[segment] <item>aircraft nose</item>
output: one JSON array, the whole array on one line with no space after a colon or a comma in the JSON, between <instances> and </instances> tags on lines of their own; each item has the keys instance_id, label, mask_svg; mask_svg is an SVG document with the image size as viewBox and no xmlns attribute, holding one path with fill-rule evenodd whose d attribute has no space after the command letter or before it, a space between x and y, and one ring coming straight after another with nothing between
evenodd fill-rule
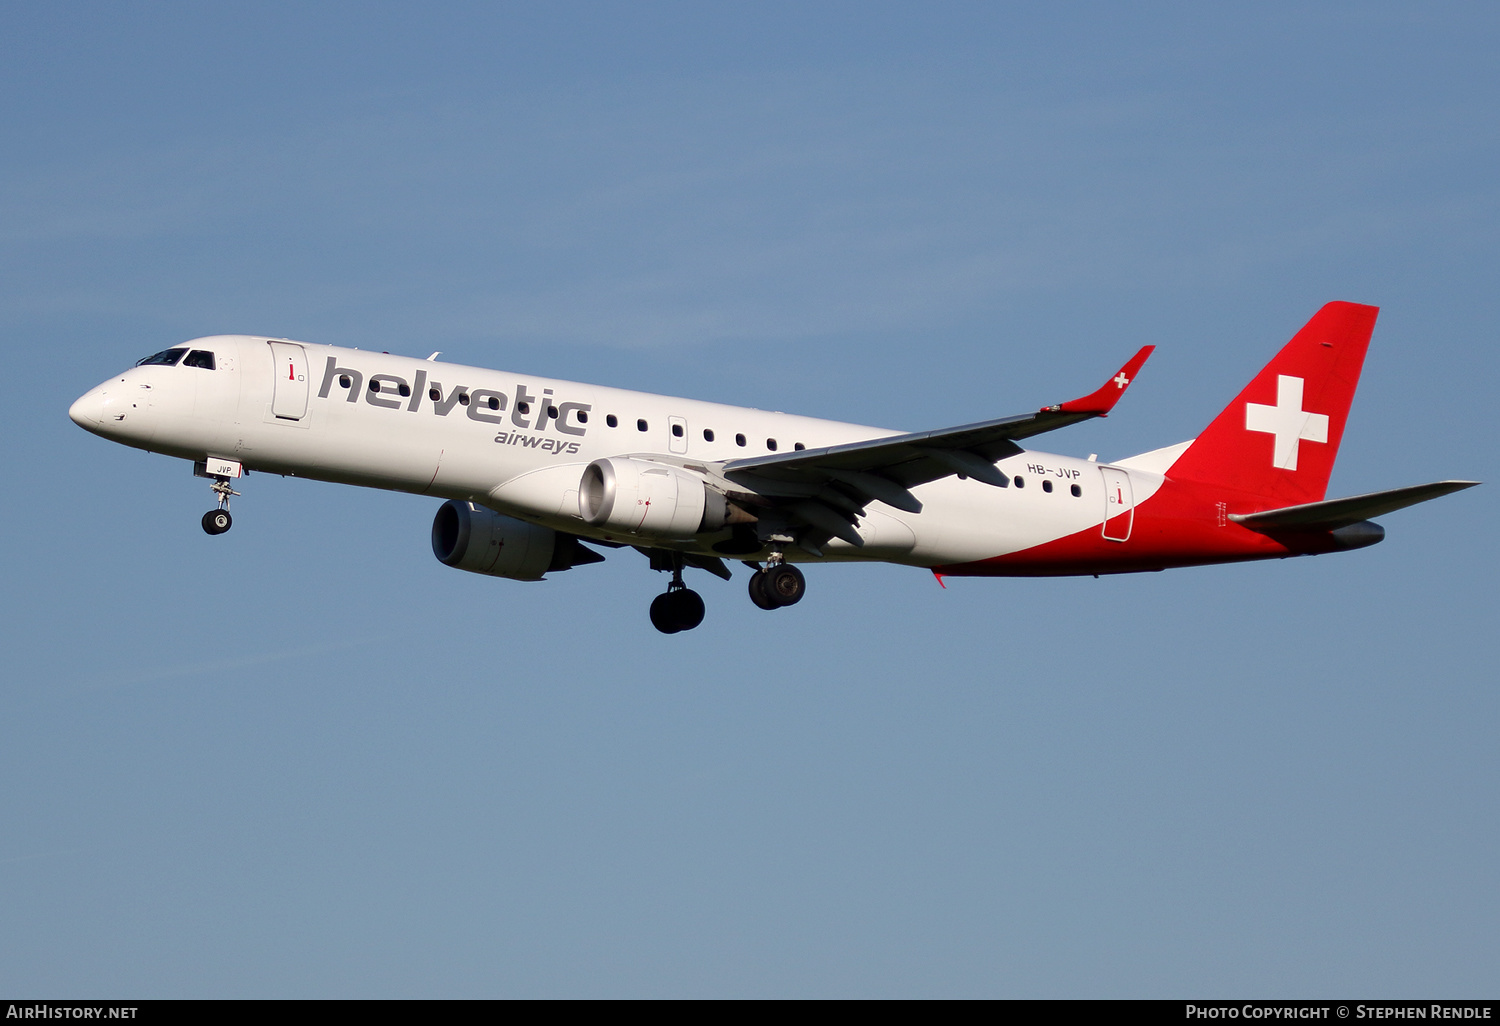
<instances>
[{"instance_id":1,"label":"aircraft nose","mask_svg":"<svg viewBox=\"0 0 1500 1026\"><path fill-rule=\"evenodd\" d=\"M91 430L102 426L105 401L104 391L96 388L81 396L69 407L69 418L80 427Z\"/></svg>"}]
</instances>

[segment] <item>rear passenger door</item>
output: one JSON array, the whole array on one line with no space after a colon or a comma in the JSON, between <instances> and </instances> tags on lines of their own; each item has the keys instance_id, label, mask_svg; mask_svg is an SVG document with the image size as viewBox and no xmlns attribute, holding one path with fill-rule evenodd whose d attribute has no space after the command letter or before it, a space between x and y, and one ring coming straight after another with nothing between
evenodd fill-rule
<instances>
[{"instance_id":1,"label":"rear passenger door","mask_svg":"<svg viewBox=\"0 0 1500 1026\"><path fill-rule=\"evenodd\" d=\"M1127 472L1113 467L1100 466L1100 470L1104 480L1106 505L1102 535L1105 540L1124 542L1130 537L1133 524L1133 495L1130 478Z\"/></svg>"}]
</instances>

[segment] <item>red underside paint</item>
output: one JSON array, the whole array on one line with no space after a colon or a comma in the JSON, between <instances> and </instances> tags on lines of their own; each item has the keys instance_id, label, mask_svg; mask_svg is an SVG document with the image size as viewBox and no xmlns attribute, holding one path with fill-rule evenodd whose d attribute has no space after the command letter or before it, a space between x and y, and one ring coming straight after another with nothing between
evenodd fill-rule
<instances>
[{"instance_id":1,"label":"red underside paint","mask_svg":"<svg viewBox=\"0 0 1500 1026\"><path fill-rule=\"evenodd\" d=\"M1267 500L1219 488L1168 480L1153 496L1135 508L1133 533L1125 543L1104 539L1101 525L1024 550L969 563L932 567L933 573L950 576L1064 576L1145 572L1177 567L1324 553L1339 549L1327 532L1278 533L1275 537L1246 528L1227 519L1227 514L1256 512L1276 506Z\"/></svg>"}]
</instances>

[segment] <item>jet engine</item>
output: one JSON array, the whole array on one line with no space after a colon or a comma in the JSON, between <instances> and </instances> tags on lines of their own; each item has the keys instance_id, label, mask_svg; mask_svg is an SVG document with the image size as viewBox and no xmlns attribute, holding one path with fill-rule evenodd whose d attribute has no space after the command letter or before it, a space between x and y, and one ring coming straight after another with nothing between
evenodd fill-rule
<instances>
[{"instance_id":1,"label":"jet engine","mask_svg":"<svg viewBox=\"0 0 1500 1026\"><path fill-rule=\"evenodd\" d=\"M719 530L730 520L731 510L725 497L705 487L703 479L677 467L644 460L617 457L594 460L584 471L579 488L579 513L591 525L629 534L661 538L689 538L697 534Z\"/></svg>"},{"instance_id":2,"label":"jet engine","mask_svg":"<svg viewBox=\"0 0 1500 1026\"><path fill-rule=\"evenodd\" d=\"M506 516L471 502L451 500L440 506L433 523L431 538L434 555L446 565L471 572L526 581L542 580L544 573L569 569L573 566L603 561L604 556L582 545L576 537Z\"/></svg>"}]
</instances>

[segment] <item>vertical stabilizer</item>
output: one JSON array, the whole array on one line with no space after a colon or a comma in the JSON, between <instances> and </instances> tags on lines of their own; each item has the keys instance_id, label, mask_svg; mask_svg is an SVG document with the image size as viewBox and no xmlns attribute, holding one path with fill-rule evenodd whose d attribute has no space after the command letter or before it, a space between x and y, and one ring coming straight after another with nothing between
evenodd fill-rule
<instances>
[{"instance_id":1,"label":"vertical stabilizer","mask_svg":"<svg viewBox=\"0 0 1500 1026\"><path fill-rule=\"evenodd\" d=\"M1201 434L1171 468L1168 477L1217 485L1287 505L1323 500L1378 311L1376 307L1334 301L1324 306Z\"/></svg>"}]
</instances>

